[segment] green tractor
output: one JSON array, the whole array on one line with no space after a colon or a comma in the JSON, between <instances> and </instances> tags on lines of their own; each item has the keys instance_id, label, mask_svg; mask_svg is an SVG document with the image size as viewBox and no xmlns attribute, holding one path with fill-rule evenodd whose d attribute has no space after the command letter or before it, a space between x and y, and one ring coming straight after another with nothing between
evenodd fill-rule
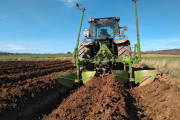
<instances>
[{"instance_id":1,"label":"green tractor","mask_svg":"<svg viewBox=\"0 0 180 120\"><path fill-rule=\"evenodd\" d=\"M86 84L94 75L102 72L103 76L107 72L112 73L115 77L122 85L127 86L132 86L136 84L140 86L145 85L154 81L157 71L155 70L143 70L133 71L132 64L138 64L141 60L140 42L139 38L136 7L136 0L134 0L135 14L136 25L137 35L137 44L134 45L134 56L131 55L131 49L130 42L127 36L123 35L125 30L127 32L127 26L119 27L118 21L121 19L117 17L101 18L92 19L91 16L89 21L90 25L89 29L84 29L83 33L85 37L82 41L78 50L80 32L82 23L83 16L85 9L83 8L79 8L80 3L76 3L77 9L83 10L82 12L79 30L76 46L74 49L72 61L74 65L77 69L77 73L65 72L55 72L55 76L59 84L69 87L73 87L73 85L81 83ZM123 30L120 34L120 28L123 28ZM138 56L136 56L136 47L137 49ZM127 71L126 66L129 66Z\"/></svg>"}]
</instances>

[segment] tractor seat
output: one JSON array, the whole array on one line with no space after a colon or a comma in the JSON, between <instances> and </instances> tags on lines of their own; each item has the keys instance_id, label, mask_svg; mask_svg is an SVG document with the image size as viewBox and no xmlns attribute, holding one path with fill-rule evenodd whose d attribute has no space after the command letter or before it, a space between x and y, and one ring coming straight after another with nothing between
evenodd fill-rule
<instances>
[{"instance_id":1,"label":"tractor seat","mask_svg":"<svg viewBox=\"0 0 180 120\"><path fill-rule=\"evenodd\" d=\"M110 35L107 33L107 29L101 29L100 34L98 37L101 38L109 38Z\"/></svg>"}]
</instances>

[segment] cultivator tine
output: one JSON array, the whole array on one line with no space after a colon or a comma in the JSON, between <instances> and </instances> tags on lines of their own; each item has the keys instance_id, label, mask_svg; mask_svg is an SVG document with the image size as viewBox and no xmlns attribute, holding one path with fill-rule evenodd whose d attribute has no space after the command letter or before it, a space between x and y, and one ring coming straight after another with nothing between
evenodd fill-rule
<instances>
[{"instance_id":1,"label":"cultivator tine","mask_svg":"<svg viewBox=\"0 0 180 120\"><path fill-rule=\"evenodd\" d=\"M57 80L58 83L68 87L72 88L74 83L75 83L75 79L77 79L77 75L75 73L67 72L55 72L55 76Z\"/></svg>"},{"instance_id":2,"label":"cultivator tine","mask_svg":"<svg viewBox=\"0 0 180 120\"><path fill-rule=\"evenodd\" d=\"M119 83L120 82L123 86L127 86L126 85L128 82L128 72L127 71L119 70L111 70L112 73Z\"/></svg>"},{"instance_id":3,"label":"cultivator tine","mask_svg":"<svg viewBox=\"0 0 180 120\"><path fill-rule=\"evenodd\" d=\"M96 71L92 71L88 72L83 72L82 75L82 80L85 85L87 82L88 81L95 75Z\"/></svg>"},{"instance_id":4,"label":"cultivator tine","mask_svg":"<svg viewBox=\"0 0 180 120\"><path fill-rule=\"evenodd\" d=\"M136 71L134 72L135 76L135 83L139 83L139 86L143 86L152 82L155 80L155 75L156 77L157 71L155 70L138 70L140 71Z\"/></svg>"}]
</instances>

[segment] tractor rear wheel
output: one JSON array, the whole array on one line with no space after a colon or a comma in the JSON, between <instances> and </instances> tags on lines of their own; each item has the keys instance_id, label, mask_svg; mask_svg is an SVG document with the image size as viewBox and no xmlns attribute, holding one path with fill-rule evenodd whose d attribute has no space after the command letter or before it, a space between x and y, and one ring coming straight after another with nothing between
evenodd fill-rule
<instances>
[{"instance_id":1,"label":"tractor rear wheel","mask_svg":"<svg viewBox=\"0 0 180 120\"><path fill-rule=\"evenodd\" d=\"M92 58L92 45L88 45L86 46L81 43L79 47L78 54L78 59L83 58L88 59ZM86 67L87 70L94 70L93 65L94 64L87 64ZM83 67L80 67L80 71L82 71Z\"/></svg>"},{"instance_id":2,"label":"tractor rear wheel","mask_svg":"<svg viewBox=\"0 0 180 120\"><path fill-rule=\"evenodd\" d=\"M81 43L79 47L78 54L78 58L83 58L88 59L92 57L91 52L91 50L92 46L86 46Z\"/></svg>"},{"instance_id":3,"label":"tractor rear wheel","mask_svg":"<svg viewBox=\"0 0 180 120\"><path fill-rule=\"evenodd\" d=\"M131 56L131 49L130 42L128 41L122 44L117 45L118 53L118 57L119 59L123 59L123 57L127 56Z\"/></svg>"}]
</instances>

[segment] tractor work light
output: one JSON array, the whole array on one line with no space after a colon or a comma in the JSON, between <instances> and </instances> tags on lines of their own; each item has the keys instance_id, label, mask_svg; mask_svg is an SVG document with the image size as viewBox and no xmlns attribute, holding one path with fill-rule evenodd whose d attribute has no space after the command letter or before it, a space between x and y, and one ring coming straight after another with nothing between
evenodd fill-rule
<instances>
[{"instance_id":1,"label":"tractor work light","mask_svg":"<svg viewBox=\"0 0 180 120\"><path fill-rule=\"evenodd\" d=\"M88 29L84 29L83 34L86 38L89 34L89 33Z\"/></svg>"}]
</instances>

